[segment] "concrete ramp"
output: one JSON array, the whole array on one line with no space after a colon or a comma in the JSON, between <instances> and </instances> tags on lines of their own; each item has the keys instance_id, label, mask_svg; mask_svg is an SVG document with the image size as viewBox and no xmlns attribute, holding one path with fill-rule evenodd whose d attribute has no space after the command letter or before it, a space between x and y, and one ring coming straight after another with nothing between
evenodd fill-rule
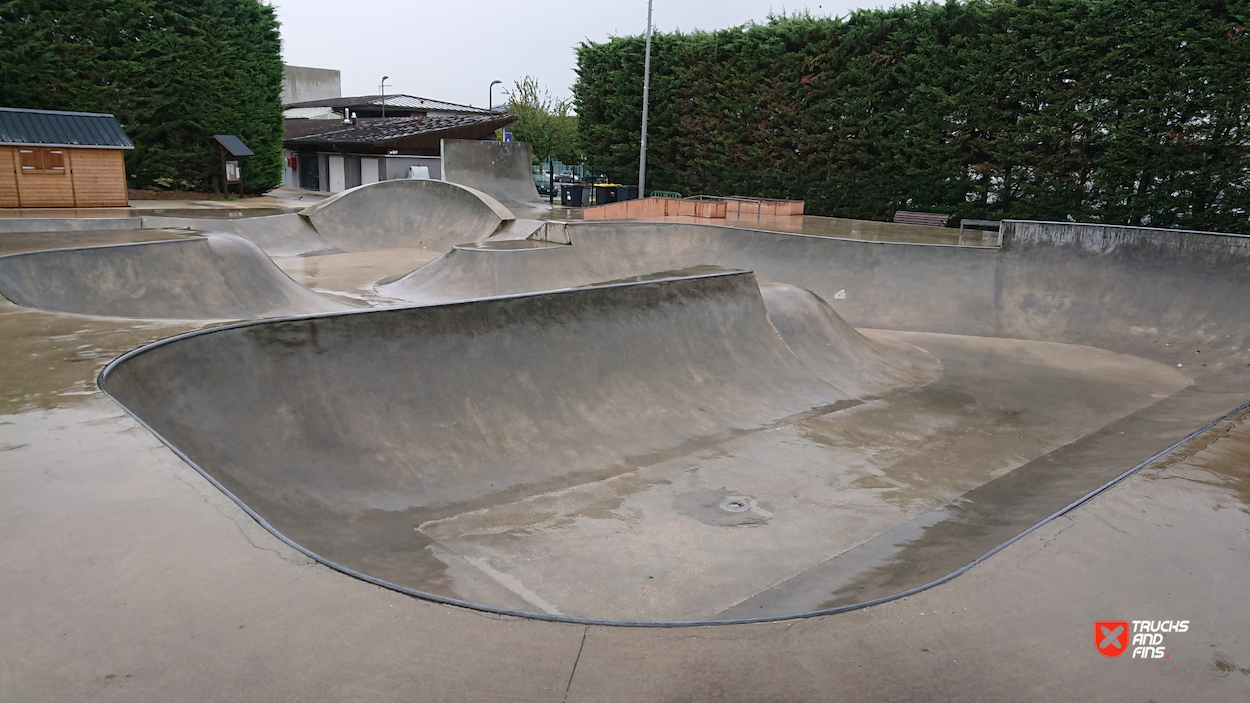
<instances>
[{"instance_id":1,"label":"concrete ramp","mask_svg":"<svg viewBox=\"0 0 1250 703\"><path fill-rule=\"evenodd\" d=\"M516 219L510 211L491 196L473 188L446 182L421 179L400 179L364 185L339 193L301 211L300 216L308 220L319 234L343 252L396 248L415 248L445 251L455 244L482 241L494 234L502 227Z\"/></svg>"},{"instance_id":2,"label":"concrete ramp","mask_svg":"<svg viewBox=\"0 0 1250 703\"><path fill-rule=\"evenodd\" d=\"M549 223L538 220L518 219L506 223L490 238L494 240L521 240L534 238L537 233L548 227Z\"/></svg>"},{"instance_id":3,"label":"concrete ramp","mask_svg":"<svg viewBox=\"0 0 1250 703\"><path fill-rule=\"evenodd\" d=\"M793 354L772 327L752 273L722 272L535 295L243 325L183 336L127 355L107 370L100 381L110 394L279 532L324 560L409 589L541 612L543 603L482 577L477 591L454 583L477 559L451 556L418 526L471 514L497 506L507 515L517 499L566 491L587 483L626 481L639 468L672 457L696 456L722 439L761 432L794 417L856 402L828 384ZM733 524L749 524L755 514L728 516ZM691 612L707 606L686 602Z\"/></svg>"},{"instance_id":4,"label":"concrete ramp","mask_svg":"<svg viewBox=\"0 0 1250 703\"><path fill-rule=\"evenodd\" d=\"M574 289L446 304L254 323L187 335L128 354L105 371L100 385L278 533L329 564L402 591L547 616L662 623L745 618L743 603L772 617L818 610L859 571L890 561L842 557L868 542L915 534L911 523L934 521L971 489L989 491L975 524L981 535L907 564L906 580L987 549L981 541L1017 533L1050 500L1066 504L1093 462L1106 463L1106 442L1159 441L1159 417L1132 418L1186 387L1187 378L1159 363L1081 346L942 335L863 335L847 327L820 299L787 286L758 286L752 273L702 268ZM1018 482L1053 480L1059 488L995 491L1005 473ZM861 600L904 590L890 582L854 594ZM866 403L838 383L887 398ZM544 253L534 249L495 251L504 258ZM1049 457L1062 448L1067 459L1058 466Z\"/></svg>"},{"instance_id":5,"label":"concrete ramp","mask_svg":"<svg viewBox=\"0 0 1250 703\"><path fill-rule=\"evenodd\" d=\"M232 219L146 216L142 219L144 228L186 228L199 231L232 233L250 240L272 257L319 255L401 248L426 249L444 252L456 244L482 241L499 233L513 238L529 236L540 224L527 222L515 229L516 218L507 208L491 196L471 188L439 181L402 179L359 186L322 200L298 213Z\"/></svg>"},{"instance_id":6,"label":"concrete ramp","mask_svg":"<svg viewBox=\"0 0 1250 703\"><path fill-rule=\"evenodd\" d=\"M456 246L440 257L394 282L377 286L378 292L390 298L425 304L566 288L596 281L594 274L582 271L577 254L572 247L533 240L493 240L488 242Z\"/></svg>"},{"instance_id":7,"label":"concrete ramp","mask_svg":"<svg viewBox=\"0 0 1250 703\"><path fill-rule=\"evenodd\" d=\"M339 250L318 233L308 222L297 214L286 214L232 219L152 216L143 216L143 228L184 228L204 232L217 232L233 234L246 238L272 257L285 257L324 253L335 253Z\"/></svg>"},{"instance_id":8,"label":"concrete ramp","mask_svg":"<svg viewBox=\"0 0 1250 703\"><path fill-rule=\"evenodd\" d=\"M754 271L762 282L785 282L811 291L834 306L843 319L855 326L1091 343L1101 347L1137 353L1150 351L1161 337L1198 336L1250 342L1244 331L1227 329L1238 311L1250 304L1250 286L1245 286L1250 237L1132 227L1026 222L1005 222L1003 248L887 243L825 238L713 225L634 222L593 222L562 225L572 245L515 253L501 250L453 251L388 288L388 296L422 303L579 286L664 270L710 265Z\"/></svg>"},{"instance_id":9,"label":"concrete ramp","mask_svg":"<svg viewBox=\"0 0 1250 703\"><path fill-rule=\"evenodd\" d=\"M911 388L936 380L941 373L941 364L934 358L886 341L870 339L845 322L829 304L811 291L787 284L761 283L760 288L771 321L794 354L826 382L853 397L864 399L883 396L903 388Z\"/></svg>"},{"instance_id":10,"label":"concrete ramp","mask_svg":"<svg viewBox=\"0 0 1250 703\"><path fill-rule=\"evenodd\" d=\"M0 257L0 294L15 303L28 307L59 312L129 318L182 319L244 319L346 310L351 307L314 293L291 280L255 245L240 237L222 234L196 238L118 245L35 251Z\"/></svg>"},{"instance_id":11,"label":"concrete ramp","mask_svg":"<svg viewBox=\"0 0 1250 703\"><path fill-rule=\"evenodd\" d=\"M548 204L541 198L533 181L532 162L532 148L530 144L519 142L499 142L483 140L466 140L444 139L442 143L443 179L485 192L510 207L548 208Z\"/></svg>"},{"instance_id":12,"label":"concrete ramp","mask_svg":"<svg viewBox=\"0 0 1250 703\"><path fill-rule=\"evenodd\" d=\"M1064 223L1007 222L1001 248L880 243L702 225L607 222L570 224L562 228L570 245L526 248L459 248L393 285L391 295L423 303L582 286L670 269L711 265L753 270L760 279L790 286L761 285L771 320L794 353L825 382L857 397L871 397L875 385L895 382L881 368L907 375L924 367L885 362L890 342L920 346L943 360L941 379L918 389L807 422L790 448L769 456L748 441L727 444L725 462L746 472L766 465L775 501L793 471L826 475L877 467L842 487L848 502L830 509L856 515L867 493L878 490L893 505L918 510L905 521L716 614L721 619L767 617L845 607L941 580L1245 403L1250 396L1249 237L1234 235ZM518 504L516 513L494 520L460 517L428 526L428 533L477 557L507 553L507 573L530 585L557 588L540 569L558 573L547 549L502 547L475 536L504 525L537 531L517 544L559 543L565 554L591 555L585 544L613 541L609 535L569 527L563 538L527 519ZM959 487L942 502L925 504L914 497L940 486L950 470L961 475ZM551 496L535 503L571 520L585 504ZM612 543L633 555L656 545L640 538ZM834 542L859 528L845 522L823 534ZM877 347L862 346L838 318L858 327ZM810 485L787 494L807 501L824 489ZM808 442L831 448L832 458L805 463L820 453ZM591 573L562 560L559 574ZM567 593L544 601L567 603L578 595ZM744 493L741 482L722 483ZM693 578L680 588L699 589Z\"/></svg>"},{"instance_id":13,"label":"concrete ramp","mask_svg":"<svg viewBox=\"0 0 1250 703\"><path fill-rule=\"evenodd\" d=\"M761 281L790 283L812 291L836 306L839 313L852 324L895 329L947 330L946 319L966 333L978 334L992 331L993 278L996 250L965 247L911 245L841 240L713 225L607 221L560 224L558 232L572 244L565 247L549 247L521 253L494 249L453 252L387 287L387 296L422 303L580 286L661 271L709 265L755 271ZM534 235L550 236L554 222Z\"/></svg>"},{"instance_id":14,"label":"concrete ramp","mask_svg":"<svg viewBox=\"0 0 1250 703\"><path fill-rule=\"evenodd\" d=\"M697 225L608 222L563 226L569 244L493 239L460 247L394 285L410 299L439 304L244 324L177 338L128 355L106 369L100 385L276 532L335 568L399 590L498 611L597 621L674 624L782 618L852 607L939 583L1173 448L1250 398L1249 237L1055 223L1005 223L1002 248L881 243Z\"/></svg>"}]
</instances>

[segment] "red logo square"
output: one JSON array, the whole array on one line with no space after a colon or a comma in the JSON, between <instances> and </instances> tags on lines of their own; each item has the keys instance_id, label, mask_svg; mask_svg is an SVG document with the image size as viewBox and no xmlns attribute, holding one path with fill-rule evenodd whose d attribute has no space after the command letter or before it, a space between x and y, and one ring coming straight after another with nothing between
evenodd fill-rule
<instances>
[{"instance_id":1,"label":"red logo square","mask_svg":"<svg viewBox=\"0 0 1250 703\"><path fill-rule=\"evenodd\" d=\"M1095 625L1095 644L1098 651L1105 656L1111 658L1117 657L1124 653L1127 647L1129 638L1129 623L1125 621L1097 621Z\"/></svg>"}]
</instances>

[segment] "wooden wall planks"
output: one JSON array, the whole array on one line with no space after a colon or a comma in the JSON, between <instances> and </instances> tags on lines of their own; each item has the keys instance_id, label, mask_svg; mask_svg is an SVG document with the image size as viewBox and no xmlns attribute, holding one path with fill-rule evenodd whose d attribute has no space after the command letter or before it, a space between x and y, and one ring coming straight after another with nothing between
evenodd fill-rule
<instances>
[{"instance_id":1,"label":"wooden wall planks","mask_svg":"<svg viewBox=\"0 0 1250 703\"><path fill-rule=\"evenodd\" d=\"M128 205L124 160L121 150L113 149L69 148L57 149L64 152L65 172L23 172L20 167L19 146L0 146L0 207L123 207Z\"/></svg>"}]
</instances>

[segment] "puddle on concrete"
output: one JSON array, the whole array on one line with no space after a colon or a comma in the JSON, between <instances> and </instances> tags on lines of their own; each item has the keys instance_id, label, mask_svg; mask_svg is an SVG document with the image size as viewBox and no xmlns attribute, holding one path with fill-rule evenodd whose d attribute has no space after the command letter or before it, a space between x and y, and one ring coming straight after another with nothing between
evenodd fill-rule
<instances>
[{"instance_id":1,"label":"puddle on concrete","mask_svg":"<svg viewBox=\"0 0 1250 703\"><path fill-rule=\"evenodd\" d=\"M566 246L568 245L538 240L524 239L509 239L507 240L490 240L479 242L474 242L455 245L455 248L466 250L501 251L518 251Z\"/></svg>"},{"instance_id":2,"label":"puddle on concrete","mask_svg":"<svg viewBox=\"0 0 1250 703\"><path fill-rule=\"evenodd\" d=\"M228 220L281 215L296 211L301 208L267 207L195 207L193 208L179 208L145 209L136 211L138 215L149 216Z\"/></svg>"},{"instance_id":3,"label":"puddle on concrete","mask_svg":"<svg viewBox=\"0 0 1250 703\"><path fill-rule=\"evenodd\" d=\"M1212 510L1232 509L1250 515L1250 423L1250 411L1243 411L1236 416L1219 424L1182 448L1144 467L1139 475L1143 480L1187 482L1223 491L1225 498L1212 503Z\"/></svg>"},{"instance_id":4,"label":"puddle on concrete","mask_svg":"<svg viewBox=\"0 0 1250 703\"><path fill-rule=\"evenodd\" d=\"M441 256L440 252L424 249L401 248L297 257L275 258L274 263L295 281L317 292L357 301L370 306L394 305L399 302L381 295L374 289L377 284L397 279Z\"/></svg>"},{"instance_id":5,"label":"puddle on concrete","mask_svg":"<svg viewBox=\"0 0 1250 703\"><path fill-rule=\"evenodd\" d=\"M111 230L93 230L54 232L0 232L0 255L10 254L37 250L111 245L140 242L161 241L200 236L199 233L184 229L115 229Z\"/></svg>"},{"instance_id":6,"label":"puddle on concrete","mask_svg":"<svg viewBox=\"0 0 1250 703\"><path fill-rule=\"evenodd\" d=\"M914 518L720 614L721 619L780 615L805 606L812 610L842 607L895 594L947 576L1067 505L1054 500L1077 485L1092 490L1134 466L1130 458L1135 454L1143 459L1190 434L1192 419L1227 408L1187 389L1164 401L1091 432L1080 440L1027 463L1000 478L973 489L960 498ZM1228 420L1142 469L1133 480L1173 479L1212 488L1219 497L1210 507L1211 513L1233 505L1246 512L1250 467L1250 428ZM1186 494L1176 499L1193 500L1193 487L1177 488ZM1177 415L1191 418L1190 424L1174 422Z\"/></svg>"},{"instance_id":7,"label":"puddle on concrete","mask_svg":"<svg viewBox=\"0 0 1250 703\"><path fill-rule=\"evenodd\" d=\"M116 357L147 343L205 326L194 322L136 321L43 312L17 306L0 298L0 351L5 359L5 372L0 378L0 416L36 410L47 410L77 403L84 399L97 395L96 377L101 369Z\"/></svg>"}]
</instances>

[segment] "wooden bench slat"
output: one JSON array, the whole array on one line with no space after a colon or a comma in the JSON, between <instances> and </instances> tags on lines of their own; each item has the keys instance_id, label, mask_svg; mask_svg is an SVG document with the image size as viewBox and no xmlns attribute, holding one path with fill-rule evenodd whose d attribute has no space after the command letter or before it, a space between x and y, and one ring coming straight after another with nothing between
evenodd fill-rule
<instances>
[{"instance_id":1,"label":"wooden bench slat","mask_svg":"<svg viewBox=\"0 0 1250 703\"><path fill-rule=\"evenodd\" d=\"M893 220L895 223L936 227L945 227L950 216L946 214L904 211L896 211Z\"/></svg>"}]
</instances>

